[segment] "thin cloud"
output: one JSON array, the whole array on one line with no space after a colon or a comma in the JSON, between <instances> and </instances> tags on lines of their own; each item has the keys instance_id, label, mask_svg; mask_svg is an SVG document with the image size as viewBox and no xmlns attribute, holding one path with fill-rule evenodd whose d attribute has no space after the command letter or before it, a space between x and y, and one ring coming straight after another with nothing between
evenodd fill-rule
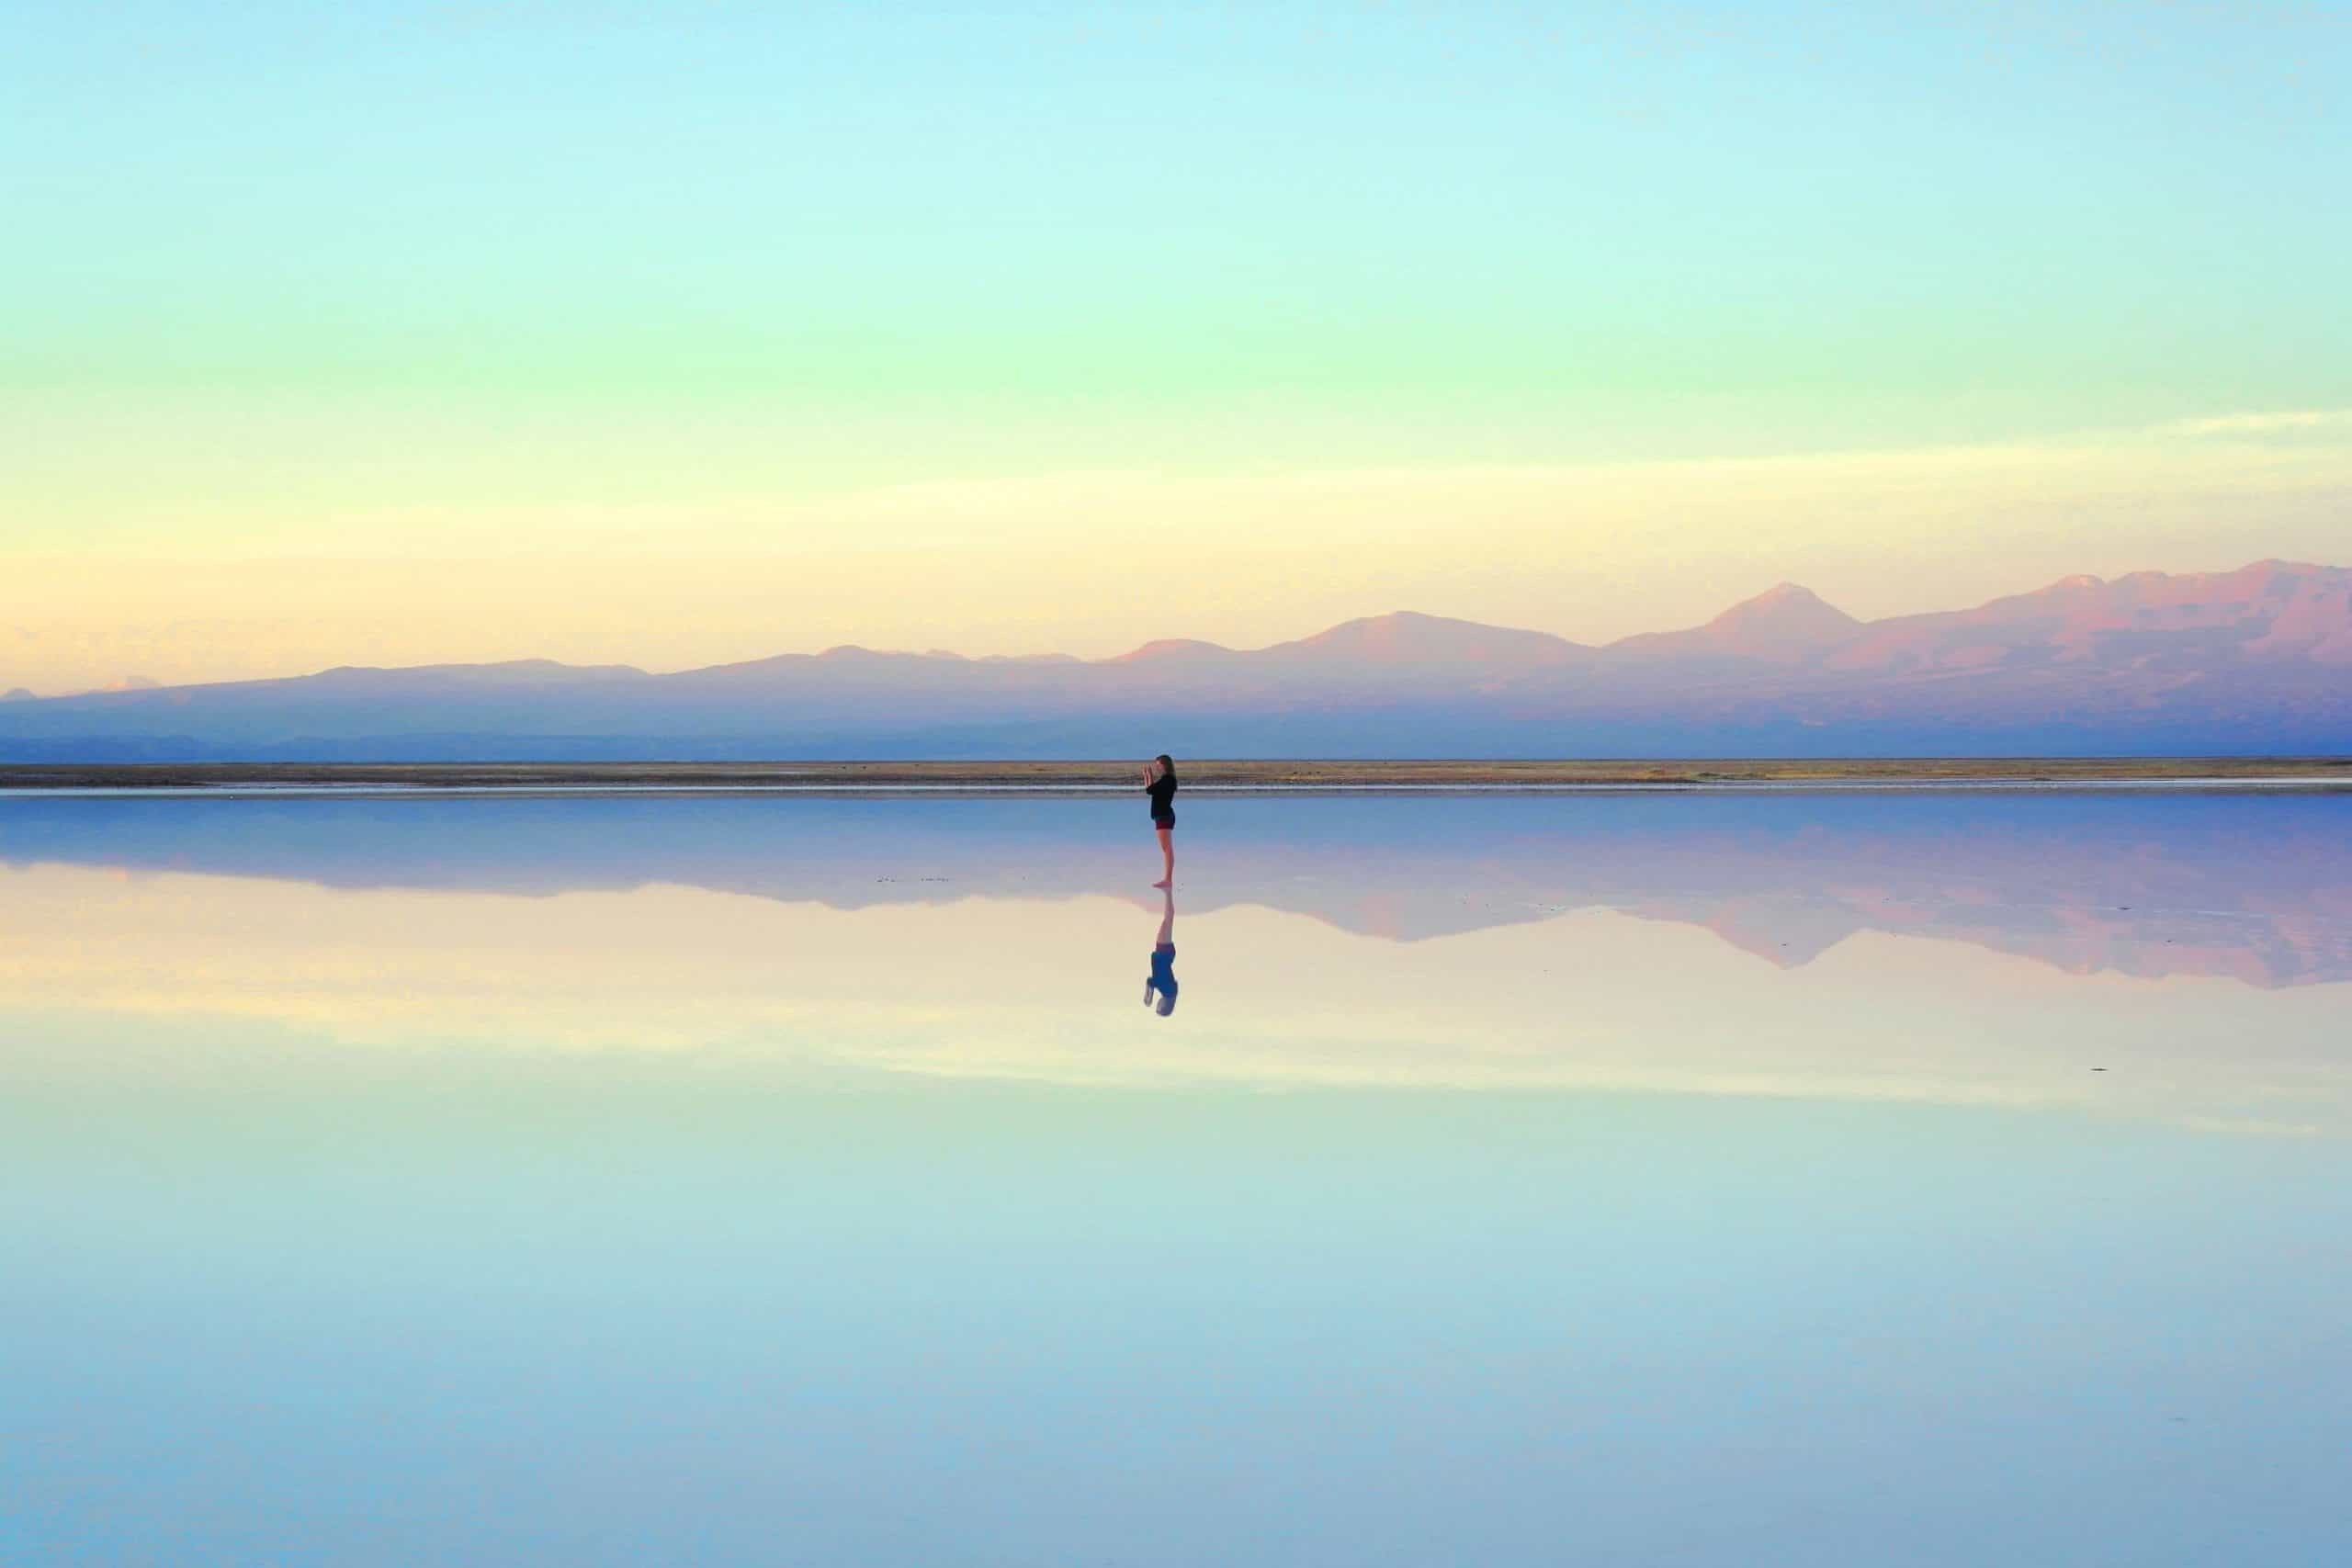
<instances>
[{"instance_id":1,"label":"thin cloud","mask_svg":"<svg viewBox=\"0 0 2352 1568\"><path fill-rule=\"evenodd\" d=\"M2176 421L2159 427L2164 433L2190 435L2259 434L2310 430L2352 424L2352 409L2324 409L2236 413Z\"/></svg>"}]
</instances>

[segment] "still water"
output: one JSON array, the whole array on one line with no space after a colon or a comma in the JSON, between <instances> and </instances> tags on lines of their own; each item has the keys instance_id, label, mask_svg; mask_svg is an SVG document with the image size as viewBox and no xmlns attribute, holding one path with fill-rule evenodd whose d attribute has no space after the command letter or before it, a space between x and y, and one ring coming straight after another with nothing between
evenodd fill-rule
<instances>
[{"instance_id":1,"label":"still water","mask_svg":"<svg viewBox=\"0 0 2352 1568\"><path fill-rule=\"evenodd\" d=\"M1139 801L707 799L0 800L0 1563L2319 1564L2352 1554L2352 796L1770 795L1186 799L1170 901Z\"/></svg>"}]
</instances>

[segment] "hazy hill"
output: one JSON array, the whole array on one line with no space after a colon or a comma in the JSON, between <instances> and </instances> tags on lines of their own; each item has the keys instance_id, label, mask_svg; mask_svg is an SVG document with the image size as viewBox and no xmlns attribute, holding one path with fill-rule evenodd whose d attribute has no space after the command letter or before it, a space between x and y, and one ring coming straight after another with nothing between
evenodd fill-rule
<instances>
[{"instance_id":1,"label":"hazy hill","mask_svg":"<svg viewBox=\"0 0 2352 1568\"><path fill-rule=\"evenodd\" d=\"M1781 664L1802 661L1849 643L1865 626L1798 584L1784 582L1757 597L1733 606L1707 625L1685 631L1641 635L1611 645L1610 652L1620 659L1714 659Z\"/></svg>"},{"instance_id":2,"label":"hazy hill","mask_svg":"<svg viewBox=\"0 0 2352 1568\"><path fill-rule=\"evenodd\" d=\"M1404 612L1351 621L1310 637L1250 650L1184 639L1153 641L1114 659L975 659L849 647L665 674L537 660L390 670L342 668L289 679L93 694L0 705L0 758L14 760L728 759L789 756L1120 756L1165 750L1224 755L1487 756L2352 751L2352 570L2267 560L2231 573L2075 578L1967 609L1861 622L1787 582L1698 626L1590 647L1551 635Z\"/></svg>"}]
</instances>

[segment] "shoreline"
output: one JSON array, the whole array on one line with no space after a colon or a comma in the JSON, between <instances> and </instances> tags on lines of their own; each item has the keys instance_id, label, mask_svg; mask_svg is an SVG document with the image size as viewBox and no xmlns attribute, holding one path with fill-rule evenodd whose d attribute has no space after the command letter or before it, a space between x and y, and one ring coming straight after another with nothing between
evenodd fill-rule
<instances>
[{"instance_id":1,"label":"shoreline","mask_svg":"<svg viewBox=\"0 0 2352 1568\"><path fill-rule=\"evenodd\" d=\"M1609 760L1207 760L1179 765L1186 793L1405 795L1789 790L2352 790L2352 757L2234 757L2231 758L2022 758ZM751 763L0 763L0 794L102 795L720 795L1092 796L1139 792L1139 762L995 761L871 761Z\"/></svg>"}]
</instances>

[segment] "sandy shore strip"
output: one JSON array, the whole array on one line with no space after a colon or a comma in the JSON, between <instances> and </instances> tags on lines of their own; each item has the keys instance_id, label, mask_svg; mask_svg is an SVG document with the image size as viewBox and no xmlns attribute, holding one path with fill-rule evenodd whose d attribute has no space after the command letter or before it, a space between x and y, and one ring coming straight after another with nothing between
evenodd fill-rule
<instances>
[{"instance_id":1,"label":"sandy shore strip","mask_svg":"<svg viewBox=\"0 0 2352 1568\"><path fill-rule=\"evenodd\" d=\"M2352 757L2232 757L2228 758L2062 758L1596 760L1186 760L1181 766L1186 792L1407 793L1775 788L2352 788ZM729 762L292 763L0 764L0 792L71 793L794 793L856 794L945 793L1091 794L1137 789L1136 762L1001 760Z\"/></svg>"}]
</instances>

